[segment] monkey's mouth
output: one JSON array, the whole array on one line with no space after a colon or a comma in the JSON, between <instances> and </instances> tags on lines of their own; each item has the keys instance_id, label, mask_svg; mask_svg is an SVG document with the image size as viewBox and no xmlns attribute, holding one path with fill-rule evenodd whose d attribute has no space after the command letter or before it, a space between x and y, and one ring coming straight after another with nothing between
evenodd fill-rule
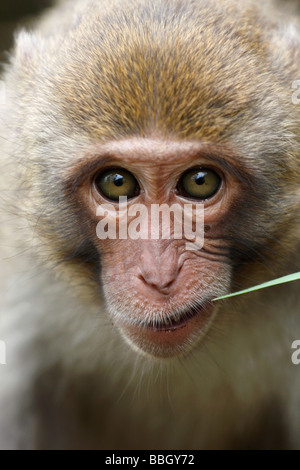
<instances>
[{"instance_id":1,"label":"monkey's mouth","mask_svg":"<svg viewBox=\"0 0 300 470\"><path fill-rule=\"evenodd\" d=\"M159 331L173 331L179 328L185 328L188 322L198 315L205 311L205 306L194 306L184 310L175 316L175 315L160 321L155 320L151 323L145 324L143 326L149 329Z\"/></svg>"},{"instance_id":2,"label":"monkey's mouth","mask_svg":"<svg viewBox=\"0 0 300 470\"><path fill-rule=\"evenodd\" d=\"M185 354L204 336L211 321L215 309L214 305L211 301L207 301L201 305L185 308L180 312L164 319L156 320L140 323L123 325L122 329L130 343L149 355L164 358Z\"/></svg>"}]
</instances>

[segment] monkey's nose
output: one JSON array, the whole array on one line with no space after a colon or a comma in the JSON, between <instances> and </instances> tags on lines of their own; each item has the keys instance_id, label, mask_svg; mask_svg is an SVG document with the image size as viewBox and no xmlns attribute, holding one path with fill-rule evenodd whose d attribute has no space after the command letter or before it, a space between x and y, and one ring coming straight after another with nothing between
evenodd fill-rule
<instances>
[{"instance_id":1,"label":"monkey's nose","mask_svg":"<svg viewBox=\"0 0 300 470\"><path fill-rule=\"evenodd\" d=\"M173 254L169 253L169 256L156 257L151 253L147 251L141 255L141 260L139 268L139 273L138 278L143 281L145 285L155 289L161 293L168 294L172 285L176 279L178 275L179 269L177 257Z\"/></svg>"},{"instance_id":2,"label":"monkey's nose","mask_svg":"<svg viewBox=\"0 0 300 470\"><path fill-rule=\"evenodd\" d=\"M147 273L143 272L144 273L140 273L138 277L148 286L157 290L161 293L164 294L168 294L171 286L176 278L176 276L172 277L173 278L169 277L168 279L164 279L158 273L146 272Z\"/></svg>"}]
</instances>

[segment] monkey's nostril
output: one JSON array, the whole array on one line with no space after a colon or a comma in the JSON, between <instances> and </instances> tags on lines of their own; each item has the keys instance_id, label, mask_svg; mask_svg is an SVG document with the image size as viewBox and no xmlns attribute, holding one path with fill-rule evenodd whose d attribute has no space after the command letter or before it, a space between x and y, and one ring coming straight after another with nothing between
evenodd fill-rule
<instances>
[{"instance_id":1,"label":"monkey's nostril","mask_svg":"<svg viewBox=\"0 0 300 470\"><path fill-rule=\"evenodd\" d=\"M173 278L172 280L169 280L171 281L164 283L166 284L161 287L163 288L168 288L173 284L174 280Z\"/></svg>"}]
</instances>

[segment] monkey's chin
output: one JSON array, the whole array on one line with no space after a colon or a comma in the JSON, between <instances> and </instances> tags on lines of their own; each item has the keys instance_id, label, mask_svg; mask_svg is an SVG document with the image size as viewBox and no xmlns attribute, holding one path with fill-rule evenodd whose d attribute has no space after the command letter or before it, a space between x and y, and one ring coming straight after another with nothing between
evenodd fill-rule
<instances>
[{"instance_id":1,"label":"monkey's chin","mask_svg":"<svg viewBox=\"0 0 300 470\"><path fill-rule=\"evenodd\" d=\"M127 342L136 350L145 355L165 359L188 354L192 349L205 335L215 315L215 305L208 301L204 306L187 310L177 319L166 324L129 324L131 323L122 324L121 329Z\"/></svg>"}]
</instances>

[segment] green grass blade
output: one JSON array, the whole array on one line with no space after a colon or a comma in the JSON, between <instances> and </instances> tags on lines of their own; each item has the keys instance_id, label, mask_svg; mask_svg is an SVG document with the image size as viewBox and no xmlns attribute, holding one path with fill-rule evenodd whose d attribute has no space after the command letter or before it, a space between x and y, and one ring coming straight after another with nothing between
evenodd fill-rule
<instances>
[{"instance_id":1,"label":"green grass blade","mask_svg":"<svg viewBox=\"0 0 300 470\"><path fill-rule=\"evenodd\" d=\"M300 280L300 272L292 274L291 274L274 280L263 283L254 287L253 287L240 291L230 294L213 299L213 301L223 300L224 299L248 293L258 290L289 282L293 281Z\"/></svg>"}]
</instances>

